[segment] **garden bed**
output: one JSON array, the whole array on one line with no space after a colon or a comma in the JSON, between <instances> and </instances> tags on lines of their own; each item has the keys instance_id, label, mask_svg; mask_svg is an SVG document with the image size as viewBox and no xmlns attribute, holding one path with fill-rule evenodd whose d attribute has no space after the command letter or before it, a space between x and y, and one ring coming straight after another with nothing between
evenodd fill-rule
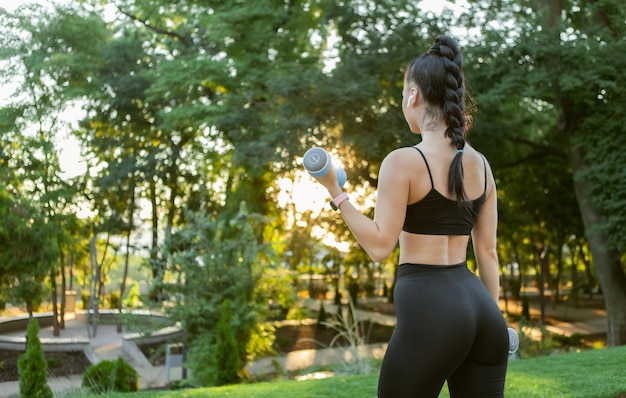
<instances>
[{"instance_id":1,"label":"garden bed","mask_svg":"<svg viewBox=\"0 0 626 398\"><path fill-rule=\"evenodd\" d=\"M72 351L68 352L48 352L44 353L48 366L48 378L65 377L75 375L81 375L91 364L83 351ZM0 350L0 382L15 381L19 380L18 366L17 364L19 356L24 352L9 350Z\"/></svg>"}]
</instances>

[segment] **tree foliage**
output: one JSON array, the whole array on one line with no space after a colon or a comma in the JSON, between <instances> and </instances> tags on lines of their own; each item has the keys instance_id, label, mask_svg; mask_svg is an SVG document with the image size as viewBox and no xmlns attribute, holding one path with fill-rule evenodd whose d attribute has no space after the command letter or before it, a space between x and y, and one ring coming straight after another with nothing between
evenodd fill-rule
<instances>
[{"instance_id":1,"label":"tree foliage","mask_svg":"<svg viewBox=\"0 0 626 398\"><path fill-rule=\"evenodd\" d=\"M482 33L471 54L474 65L472 72L480 95L477 102L491 106L477 124L498 143L494 146L502 154L514 154L507 161L523 172L522 177L512 172L510 181L520 186L516 189L503 178L501 188L507 200L510 195L521 200L520 189L529 193L526 199L539 227L530 243L535 243L538 236L544 236L541 245L550 244L557 246L555 261L559 262L569 236L585 236L588 242L609 315L609 345L626 344L626 276L623 259L624 247L624 188L619 179L626 156L612 143L625 132L623 120L618 114L625 92L618 83L625 77L623 68L626 31L623 22L626 10L618 1L583 1L574 3L545 1L529 2L512 0L500 2L496 8L479 1L473 2L472 19L481 27ZM542 161L535 174L519 167L530 161ZM501 151L501 144L515 147L512 151ZM504 206L513 204L512 209L519 210L518 204L509 200ZM561 158L563 163L546 161L551 157ZM516 210L514 217L526 224ZM539 204L531 199L541 197Z\"/></svg>"},{"instance_id":2,"label":"tree foliage","mask_svg":"<svg viewBox=\"0 0 626 398\"><path fill-rule=\"evenodd\" d=\"M194 378L204 386L224 382L221 371L232 365L218 362L223 337L217 327L223 314L225 305L229 305L230 319L228 326L237 344L239 367L236 372L242 372L248 358L248 345L252 335L258 327L257 322L268 315L268 291L258 291L256 287L263 273L264 267L271 266L264 257L263 245L259 244L254 229L260 226L258 216L248 214L244 204L237 217L230 219L215 218L203 211L194 214L188 225L182 228L165 243L172 268L168 271L177 283L164 286L164 290L175 298L174 305L167 310L171 318L181 323L186 333L190 369Z\"/></svg>"},{"instance_id":3,"label":"tree foliage","mask_svg":"<svg viewBox=\"0 0 626 398\"><path fill-rule=\"evenodd\" d=\"M624 7L616 0L565 2L510 0L495 2L471 1L469 12L457 18L450 10L434 15L413 1L262 0L253 2L136 0L116 2L112 17L97 0L50 7L31 5L0 13L5 32L0 39L1 81L19 84L12 101L0 108L0 218L0 285L23 299L38 298L55 285L65 254L85 252L85 237L105 233L107 248L117 235L127 238L127 251L147 249L145 263L151 268L154 303L175 297L171 315L187 328L195 375L212 384L215 374L203 373L201 364L214 349L223 299L233 303L232 325L243 364L252 350L261 350L259 323L267 315L267 298L287 309L293 301L291 271L370 276L354 286L370 286L375 271L391 272L395 262L372 264L334 212L298 212L293 204L279 205L288 180L298 181L301 155L311 146L323 146L344 163L354 202L372 216L378 169L385 154L396 147L416 144L419 139L407 131L400 104L405 64L428 48L436 34L458 32L465 56L468 87L477 101L470 141L488 157L497 178L500 214L499 247L503 265L517 263L525 273L537 272L540 247L549 247L551 282L555 287L566 263L592 281L594 269L610 304L624 301L623 267L626 188L620 184L625 156L616 144L625 131L623 117ZM59 137L71 134L78 140L88 171L73 180L62 177ZM319 230L351 245L348 255L326 246L311 236ZM62 123L62 110L79 105L83 111L79 125ZM141 247L132 247L130 239L144 229L150 230ZM81 207L89 207L93 216L83 223L75 216ZM616 315L611 324L623 331L625 315ZM612 314L626 314L622 305L606 305Z\"/></svg>"}]
</instances>

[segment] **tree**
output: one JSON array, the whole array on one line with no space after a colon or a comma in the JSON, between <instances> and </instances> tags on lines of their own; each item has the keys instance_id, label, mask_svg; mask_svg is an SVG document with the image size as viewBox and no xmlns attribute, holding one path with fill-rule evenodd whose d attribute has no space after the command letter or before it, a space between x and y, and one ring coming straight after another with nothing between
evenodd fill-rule
<instances>
[{"instance_id":1,"label":"tree","mask_svg":"<svg viewBox=\"0 0 626 398\"><path fill-rule=\"evenodd\" d=\"M214 360L218 367L216 379L216 385L222 385L235 384L240 381L240 377L239 373L241 368L239 350L237 342L232 331L231 307L230 300L226 299L222 304L222 310L220 318L217 325L216 351Z\"/></svg>"},{"instance_id":2,"label":"tree","mask_svg":"<svg viewBox=\"0 0 626 398\"><path fill-rule=\"evenodd\" d=\"M520 104L531 104L540 112L550 115L550 128L541 132L544 142L537 146L535 153L555 151L567 158L578 206L597 276L603 292L608 316L608 344L612 346L626 344L626 275L621 257L624 252L624 231L626 190L619 181L626 155L611 144L624 134L624 120L620 109L625 97L624 88L616 83L624 78L624 19L626 11L619 1L585 1L574 3L542 1L528 3L517 1L504 1L497 7L490 7L481 2L473 2L472 16L483 15L482 34L473 59L476 64L474 80L482 81L482 90L502 99L502 104L510 106L509 111L518 111ZM491 24L493 20L503 21L502 25ZM498 134L505 134L507 129L499 129ZM519 125L510 131L519 131ZM500 106L499 111L508 110Z\"/></svg>"},{"instance_id":3,"label":"tree","mask_svg":"<svg viewBox=\"0 0 626 398\"><path fill-rule=\"evenodd\" d=\"M194 378L202 385L213 385L219 382L218 375L223 364L216 362L219 342L217 326L220 321L223 306L230 302L231 320L229 326L236 341L240 367L237 371L242 374L249 355L248 346L251 336L268 313L266 292L257 291L257 287L264 268L270 266L263 259L264 247L258 243L254 231L262 221L258 215L249 214L243 204L240 214L233 219L216 218L202 210L189 216L190 223L170 237L165 243L171 268L168 272L176 282L165 286L163 290L171 296L174 305L166 309L172 320L181 322L186 334L189 367Z\"/></svg>"},{"instance_id":4,"label":"tree","mask_svg":"<svg viewBox=\"0 0 626 398\"><path fill-rule=\"evenodd\" d=\"M50 19L56 21L64 16L62 12L54 18L42 7L33 5L20 7L14 15L1 9L0 16L6 29L0 48L0 57L4 61L2 79L17 84L18 89L8 104L4 105L3 120L4 134L10 144L5 149L8 156L6 165L14 168L12 190L19 188L19 195L28 199L19 206L25 211L24 229L14 232L21 236L30 228L38 245L35 255L30 257L34 279L17 277L21 286L26 286L26 292L20 293L21 287L17 288L18 295L26 295L30 312L33 299L37 300L44 286L31 286L42 283L47 276L51 286L54 320L54 334L58 336L60 327L57 297L57 278L59 271L63 273L61 249L64 244L64 225L76 209L73 202L77 191L74 185L63 179L61 170L57 143L61 134L67 132L68 125L60 119L62 111L69 106L73 98L65 83L72 80L74 71L52 54L60 54L65 45L72 46L62 39L73 39L68 36L62 36L63 24L44 22ZM16 70L20 78L16 79ZM27 206L33 209L26 211Z\"/></svg>"},{"instance_id":5,"label":"tree","mask_svg":"<svg viewBox=\"0 0 626 398\"><path fill-rule=\"evenodd\" d=\"M9 286L9 298L18 302L25 303L30 317L40 305L46 292L44 282L49 273L49 269L45 265L42 250L47 243L43 217L39 214L37 209L27 200L22 197L14 198L3 218L3 233L0 239L3 248L0 252L4 269L8 272L2 277Z\"/></svg>"},{"instance_id":6,"label":"tree","mask_svg":"<svg viewBox=\"0 0 626 398\"><path fill-rule=\"evenodd\" d=\"M39 328L38 322L35 318L31 318L27 330L26 352L18 357L19 384L19 388L21 396L26 397L30 397L53 398L53 393L47 383L47 365L43 350L38 336Z\"/></svg>"}]
</instances>

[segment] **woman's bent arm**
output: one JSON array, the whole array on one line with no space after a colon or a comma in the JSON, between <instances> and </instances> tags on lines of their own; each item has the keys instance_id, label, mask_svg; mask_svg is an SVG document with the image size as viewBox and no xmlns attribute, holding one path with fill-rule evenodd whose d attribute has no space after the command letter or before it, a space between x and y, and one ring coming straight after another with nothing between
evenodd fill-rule
<instances>
[{"instance_id":1,"label":"woman's bent arm","mask_svg":"<svg viewBox=\"0 0 626 398\"><path fill-rule=\"evenodd\" d=\"M407 161L405 157L401 156L400 151L394 151L385 158L381 165L379 176L379 182L374 220L362 214L348 201L343 201L339 207L344 220L354 236L373 261L383 261L388 257L395 247L404 222L406 210L409 187L407 174L402 171L408 169L401 163ZM332 176L317 178L326 187L333 198L340 194L342 190L336 183L336 176Z\"/></svg>"}]
</instances>

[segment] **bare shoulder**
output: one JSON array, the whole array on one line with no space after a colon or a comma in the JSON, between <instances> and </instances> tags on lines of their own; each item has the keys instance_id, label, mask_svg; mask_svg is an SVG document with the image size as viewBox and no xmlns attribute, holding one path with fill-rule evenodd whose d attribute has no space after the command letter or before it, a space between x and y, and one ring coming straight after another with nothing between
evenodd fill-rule
<instances>
[{"instance_id":1,"label":"bare shoulder","mask_svg":"<svg viewBox=\"0 0 626 398\"><path fill-rule=\"evenodd\" d=\"M465 153L470 154L475 158L478 163L486 165L488 169L490 169L490 165L488 160L486 156L482 153L467 143L466 146Z\"/></svg>"},{"instance_id":2,"label":"bare shoulder","mask_svg":"<svg viewBox=\"0 0 626 398\"><path fill-rule=\"evenodd\" d=\"M488 159L484 154L472 147L468 145L470 149L470 153L474 153L475 161L476 165L480 167L480 169L484 169L486 171L487 179L488 191L491 191L495 184L493 172L490 163Z\"/></svg>"},{"instance_id":3,"label":"bare shoulder","mask_svg":"<svg viewBox=\"0 0 626 398\"><path fill-rule=\"evenodd\" d=\"M387 155L383 161L383 165L395 168L400 167L404 167L412 165L416 165L416 161L419 155L414 147L403 147L394 150Z\"/></svg>"},{"instance_id":4,"label":"bare shoulder","mask_svg":"<svg viewBox=\"0 0 626 398\"><path fill-rule=\"evenodd\" d=\"M416 150L410 147L404 147L393 150L385 157L381 165L379 175L379 180L385 182L390 182L396 185L396 187L408 181L411 175L416 172L418 165L417 160L419 156Z\"/></svg>"}]
</instances>

